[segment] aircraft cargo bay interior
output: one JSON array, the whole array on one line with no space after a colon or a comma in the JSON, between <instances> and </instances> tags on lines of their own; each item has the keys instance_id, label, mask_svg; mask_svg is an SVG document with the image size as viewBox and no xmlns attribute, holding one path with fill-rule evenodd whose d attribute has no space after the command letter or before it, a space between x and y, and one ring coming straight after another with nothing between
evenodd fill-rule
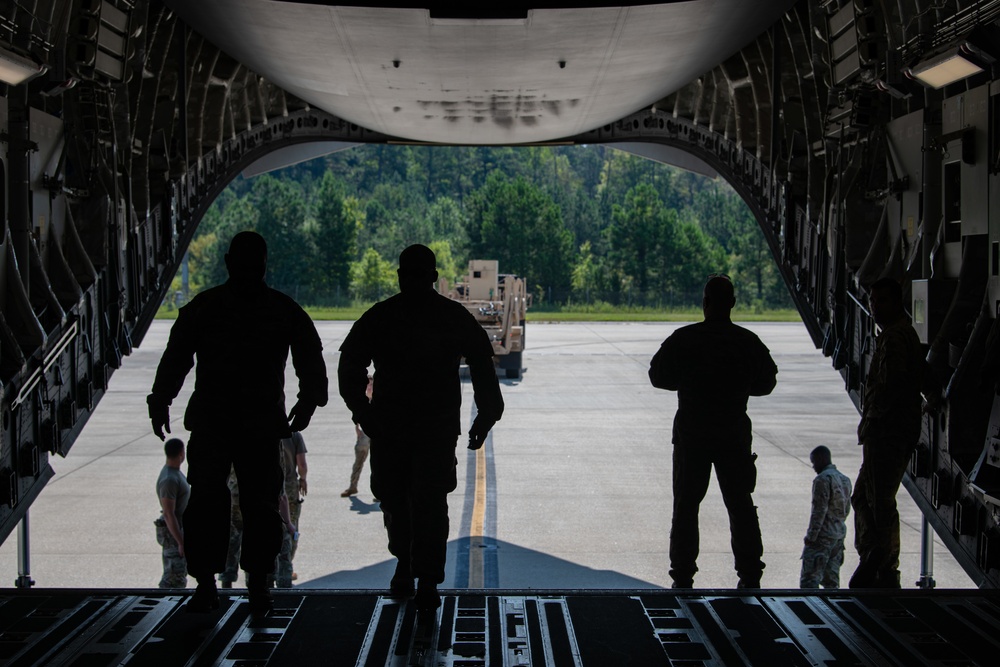
<instances>
[{"instance_id":1,"label":"aircraft cargo bay interior","mask_svg":"<svg viewBox=\"0 0 1000 667\"><path fill-rule=\"evenodd\" d=\"M638 2L614 7L592 2L518 2L482 8L460 3L131 0L21 0L0 3L0 174L3 178L0 274L0 558L17 584L0 595L0 661L20 664L310 664L495 664L990 664L1000 613L990 593L1000 579L1000 0L871 2L856 0ZM363 482L329 526L308 503L302 520L332 545L328 562L302 557L301 586L277 592L265 618L238 587L206 615L184 613L194 590L143 590L114 565L145 549L157 574L157 553L148 509L99 502L89 518L98 541L105 514L124 527L121 553L73 560L102 550L72 541L39 552L36 566L59 567L66 587L53 588L32 569L32 531L56 536L93 497L113 495L114 484L152 498L152 479L132 479L127 466L163 457L151 380L173 322L156 319L219 197L234 180L369 146L418 151L441 147L610 148L725 182L745 203L763 235L765 256L802 323L747 323L744 328L767 343L780 371L772 396L750 398L765 571L749 569L714 480L701 511L702 554L692 590L678 550L668 545L672 506L670 428L678 394L646 375L660 342L680 328L674 323L551 325L509 321L492 334L494 354L509 355L498 371L505 416L467 452L461 436L444 582L430 609L385 595L393 569L381 523L387 508ZM852 480L874 437L869 417L916 386L878 395L888 367L885 279L900 287L909 345L927 365L926 405L910 420L915 448L900 463L901 585L923 590L848 590L850 571L865 564L848 539L841 590L796 590L809 493L813 447L830 446L835 464ZM310 484L321 505L320 479L342 487L353 456L349 442L332 455L324 438L351 440L367 409L346 406L336 391L342 345L354 360L369 341L350 339L350 323L316 323L330 382L329 405L314 414ZM473 355L463 387L462 433L493 420ZM528 275L516 298L545 305L553 293ZM191 379L166 420L179 428ZM484 321L496 307L489 290L473 311ZM294 411L296 376L288 363L287 409ZM542 215L526 228L551 237ZM704 287L717 305L719 279ZM869 572L871 587L892 584Z\"/></svg>"}]
</instances>

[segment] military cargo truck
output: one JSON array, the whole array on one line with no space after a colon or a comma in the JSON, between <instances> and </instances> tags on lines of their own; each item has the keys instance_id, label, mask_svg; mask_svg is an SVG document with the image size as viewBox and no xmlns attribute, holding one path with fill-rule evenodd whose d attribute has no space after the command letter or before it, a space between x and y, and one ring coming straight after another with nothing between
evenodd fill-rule
<instances>
[{"instance_id":1,"label":"military cargo truck","mask_svg":"<svg viewBox=\"0 0 1000 667\"><path fill-rule=\"evenodd\" d=\"M469 262L468 273L464 280L449 287L446 280L441 281L440 292L461 303L473 314L489 335L492 342L498 371L507 378L516 379L523 375L523 352L525 345L525 318L530 299L522 279L512 274L499 274L499 261L474 259Z\"/></svg>"}]
</instances>

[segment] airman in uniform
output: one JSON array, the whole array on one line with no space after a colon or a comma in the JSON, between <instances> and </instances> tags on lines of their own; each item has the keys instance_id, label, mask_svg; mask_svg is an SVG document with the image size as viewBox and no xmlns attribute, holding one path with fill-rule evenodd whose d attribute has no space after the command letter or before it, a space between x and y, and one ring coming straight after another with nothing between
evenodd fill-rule
<instances>
[{"instance_id":1,"label":"airman in uniform","mask_svg":"<svg viewBox=\"0 0 1000 667\"><path fill-rule=\"evenodd\" d=\"M804 542L800 580L800 588L807 588L839 588L839 574L844 558L844 540L846 536L846 518L850 512L851 500L851 483L849 478L838 471L832 460L829 448L820 445L811 452L810 457L813 468L817 474L812 483L811 515Z\"/></svg>"},{"instance_id":2,"label":"airman in uniform","mask_svg":"<svg viewBox=\"0 0 1000 667\"><path fill-rule=\"evenodd\" d=\"M692 588L699 549L699 508L709 486L711 472L714 467L729 516L734 561L740 588L759 588L764 567L762 541L757 511L751 495L756 485L756 455L752 450L751 422L747 414L748 396L765 396L775 388L777 368L766 347L755 334L731 322L730 314L735 302L734 288L728 276L713 274L705 285L703 301L704 321L678 329L664 341L651 361L648 375L654 387L678 392L678 407L673 424L673 510L669 550L673 587Z\"/></svg>"},{"instance_id":3,"label":"airman in uniform","mask_svg":"<svg viewBox=\"0 0 1000 667\"><path fill-rule=\"evenodd\" d=\"M195 386L185 412L184 427L191 433L188 444L188 478L193 491L183 520L188 568L199 584L186 609L203 613L220 607L215 575L224 571L230 532L230 495L226 480L233 468L239 481L244 526L240 567L246 572L250 611L257 617L273 609L269 586L282 540L283 522L277 507L282 484L279 457L279 440L307 427L316 408L327 403L327 379L321 340L308 314L291 298L266 285L267 247L264 238L251 231L234 235L224 260L230 277L226 283L201 292L178 312L147 400L153 432L162 439L170 429L169 405L179 392L189 371L195 367ZM296 404L286 412L284 375L290 353L299 384Z\"/></svg>"},{"instance_id":4,"label":"airman in uniform","mask_svg":"<svg viewBox=\"0 0 1000 667\"><path fill-rule=\"evenodd\" d=\"M852 497L852 505L855 512L855 544L861 562L849 582L850 588L899 588L899 519L896 496L907 466L918 442L921 430L922 401L921 390L926 390L936 404L933 383L922 345L904 310L901 285L891 278L882 278L870 287L869 303L874 321L880 328L865 384L862 403L862 414L858 429L859 444L863 447L863 460Z\"/></svg>"},{"instance_id":5,"label":"airman in uniform","mask_svg":"<svg viewBox=\"0 0 1000 667\"><path fill-rule=\"evenodd\" d=\"M156 488L157 495L162 512L154 522L157 542L162 546L163 573L158 588L185 588L187 584L187 564L185 556L182 520L190 494L190 486L180 468L185 459L185 451L183 441L172 437L164 443L166 461L157 479Z\"/></svg>"},{"instance_id":6,"label":"airman in uniform","mask_svg":"<svg viewBox=\"0 0 1000 667\"><path fill-rule=\"evenodd\" d=\"M502 416L504 405L494 367L492 342L478 322L462 305L437 293L433 287L437 279L435 254L424 245L412 245L400 253L398 274L400 293L371 307L354 325L342 344L338 375L340 392L355 421L371 439L371 491L380 499L390 552L397 558L397 568L390 584L390 593L398 599L415 595L415 607L424 613L441 606L437 585L444 580L449 526L447 495L456 488L456 447L461 428L462 388L458 368L463 357L469 367L477 413L469 432L469 449L481 449L494 423ZM375 365L372 399L366 396L368 367Z\"/></svg>"}]
</instances>

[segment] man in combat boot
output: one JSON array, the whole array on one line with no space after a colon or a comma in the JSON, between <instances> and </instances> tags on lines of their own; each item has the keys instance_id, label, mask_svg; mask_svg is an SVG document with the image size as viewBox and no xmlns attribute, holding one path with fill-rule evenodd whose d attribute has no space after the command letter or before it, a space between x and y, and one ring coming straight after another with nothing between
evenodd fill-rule
<instances>
[{"instance_id":1,"label":"man in combat boot","mask_svg":"<svg viewBox=\"0 0 1000 667\"><path fill-rule=\"evenodd\" d=\"M189 611L209 611L220 607L215 575L225 569L230 531L230 497L227 479L232 467L238 480L244 527L240 567L246 572L251 613L263 616L273 607L269 588L284 529L278 509L281 480L279 440L307 427L316 408L327 403L327 379L320 338L309 316L290 298L266 285L267 246L264 238L252 231L235 234L225 257L229 280L224 284L200 293L180 310L159 365L147 403L154 433L162 439L170 429L169 405L178 394L186 376L197 360L195 385L185 413L184 426L190 433L187 455L191 496L183 520L188 571L199 583L187 606ZM285 365L290 351L299 386L298 401L286 415L284 387Z\"/></svg>"},{"instance_id":2,"label":"man in combat boot","mask_svg":"<svg viewBox=\"0 0 1000 667\"><path fill-rule=\"evenodd\" d=\"M850 511L851 483L847 476L839 472L833 463L829 448L820 445L811 452L810 459L814 470L817 474L813 481L810 520L804 540L800 578L800 588L807 588L839 588L839 574L844 558L844 541L846 534L846 518Z\"/></svg>"},{"instance_id":3,"label":"man in combat boot","mask_svg":"<svg viewBox=\"0 0 1000 667\"><path fill-rule=\"evenodd\" d=\"M652 359L648 375L654 387L678 392L678 406L673 425L673 512L669 546L670 570L674 588L692 588L699 549L699 508L707 490L713 466L729 516L732 547L740 588L759 588L764 565L762 559L763 548L757 512L751 495L756 485L756 455L752 451L751 422L747 414L748 397L769 395L776 384L777 369L766 347L755 334L731 322L730 313L735 304L734 288L728 276L713 274L705 285L703 299L704 322L681 327L665 340Z\"/></svg>"},{"instance_id":4,"label":"man in combat boot","mask_svg":"<svg viewBox=\"0 0 1000 667\"><path fill-rule=\"evenodd\" d=\"M892 278L883 278L872 284L869 293L869 303L873 320L880 328L865 384L858 434L859 443L862 447L862 463L851 500L855 515L855 545L861 562L849 581L850 588L899 588L900 527L896 496L907 466L920 438L922 410L922 390L928 395L931 407L936 406L939 394L927 363L923 347L905 312L901 285Z\"/></svg>"},{"instance_id":5,"label":"man in combat boot","mask_svg":"<svg viewBox=\"0 0 1000 667\"><path fill-rule=\"evenodd\" d=\"M437 279L435 254L424 245L412 245L400 253L398 275L400 293L371 307L354 325L342 345L338 375L340 392L355 421L371 439L371 484L373 494L380 499L390 550L398 562L389 591L397 599L414 595L414 577L418 580L414 603L420 612L431 612L441 605L437 587L444 579L449 524L447 494L456 488L456 443L461 430L461 385L458 366L463 357L468 365L478 411L469 432L469 449L481 449L492 426L502 415L504 406L493 362L493 347L485 331L463 305L438 294L433 287ZM368 366L373 363L375 370L371 402L366 395Z\"/></svg>"}]
</instances>

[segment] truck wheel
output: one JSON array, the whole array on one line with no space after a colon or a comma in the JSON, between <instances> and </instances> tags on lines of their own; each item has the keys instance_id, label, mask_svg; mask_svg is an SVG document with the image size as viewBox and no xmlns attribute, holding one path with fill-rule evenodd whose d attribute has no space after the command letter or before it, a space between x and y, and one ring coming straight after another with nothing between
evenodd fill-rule
<instances>
[{"instance_id":1,"label":"truck wheel","mask_svg":"<svg viewBox=\"0 0 1000 667\"><path fill-rule=\"evenodd\" d=\"M513 352L501 357L499 365L505 372L506 379L518 379L522 377L522 352Z\"/></svg>"}]
</instances>

